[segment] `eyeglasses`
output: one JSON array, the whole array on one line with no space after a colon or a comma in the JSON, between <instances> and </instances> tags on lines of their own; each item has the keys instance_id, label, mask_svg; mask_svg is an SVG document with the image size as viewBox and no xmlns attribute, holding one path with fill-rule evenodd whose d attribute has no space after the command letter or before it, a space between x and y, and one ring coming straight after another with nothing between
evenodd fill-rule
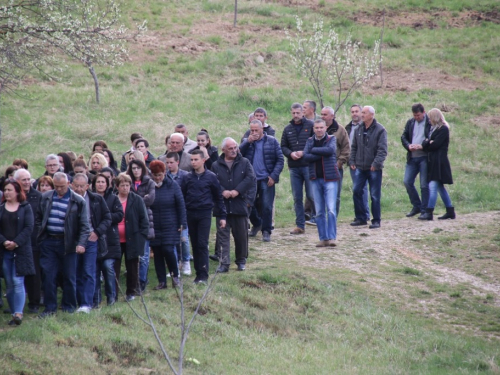
<instances>
[{"instance_id":1,"label":"eyeglasses","mask_svg":"<svg viewBox=\"0 0 500 375\"><path fill-rule=\"evenodd\" d=\"M135 170L143 170L141 168L137 167L133 167L130 169Z\"/></svg>"},{"instance_id":2,"label":"eyeglasses","mask_svg":"<svg viewBox=\"0 0 500 375\"><path fill-rule=\"evenodd\" d=\"M46 164L46 167L52 168L57 167L60 165L58 164Z\"/></svg>"}]
</instances>

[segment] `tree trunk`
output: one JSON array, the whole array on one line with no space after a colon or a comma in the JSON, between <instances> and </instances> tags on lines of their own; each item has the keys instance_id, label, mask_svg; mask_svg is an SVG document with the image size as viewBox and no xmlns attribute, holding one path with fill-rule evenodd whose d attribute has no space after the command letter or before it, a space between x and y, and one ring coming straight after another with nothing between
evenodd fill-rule
<instances>
[{"instance_id":1,"label":"tree trunk","mask_svg":"<svg viewBox=\"0 0 500 375\"><path fill-rule=\"evenodd\" d=\"M379 71L380 75L381 87L383 87L383 75L382 56L382 47L383 37L385 26L385 7L383 10L383 23L380 37L379 52Z\"/></svg>"},{"instance_id":2,"label":"tree trunk","mask_svg":"<svg viewBox=\"0 0 500 375\"><path fill-rule=\"evenodd\" d=\"M234 16L233 27L236 27L237 21L237 8L238 0L235 0L234 12Z\"/></svg>"},{"instance_id":3,"label":"tree trunk","mask_svg":"<svg viewBox=\"0 0 500 375\"><path fill-rule=\"evenodd\" d=\"M100 99L99 84L95 71L91 63L87 63L89 71L93 78L95 86L96 97L96 101L98 105L100 103Z\"/></svg>"}]
</instances>

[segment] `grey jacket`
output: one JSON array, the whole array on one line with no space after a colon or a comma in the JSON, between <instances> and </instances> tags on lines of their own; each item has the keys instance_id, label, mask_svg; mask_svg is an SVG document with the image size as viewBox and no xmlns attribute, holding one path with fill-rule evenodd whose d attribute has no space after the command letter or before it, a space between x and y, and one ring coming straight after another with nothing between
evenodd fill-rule
<instances>
[{"instance_id":1,"label":"grey jacket","mask_svg":"<svg viewBox=\"0 0 500 375\"><path fill-rule=\"evenodd\" d=\"M384 127L373 118L373 123L366 131L366 136L365 133L365 127L362 123L355 131L352 143L349 164L350 166L355 165L357 169L364 170L368 170L373 166L377 170L383 169L384 163L388 152L387 139L387 133Z\"/></svg>"},{"instance_id":2,"label":"grey jacket","mask_svg":"<svg viewBox=\"0 0 500 375\"><path fill-rule=\"evenodd\" d=\"M64 228L64 242L66 254L76 252L76 246L86 246L90 231L89 219L87 214L86 203L82 197L70 190L70 198L66 213ZM38 245L48 236L46 228L52 205L54 191L48 191L43 194L35 219L35 228L39 228L37 240Z\"/></svg>"}]
</instances>

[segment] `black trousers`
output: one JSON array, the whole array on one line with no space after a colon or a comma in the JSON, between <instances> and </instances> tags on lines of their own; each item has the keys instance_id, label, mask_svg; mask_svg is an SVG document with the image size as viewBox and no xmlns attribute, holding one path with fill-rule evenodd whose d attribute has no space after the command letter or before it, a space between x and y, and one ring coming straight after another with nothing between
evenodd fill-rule
<instances>
[{"instance_id":1,"label":"black trousers","mask_svg":"<svg viewBox=\"0 0 500 375\"><path fill-rule=\"evenodd\" d=\"M165 244L160 246L152 246L154 254L154 261L155 269L159 283L166 283L166 269L165 265L168 267L169 273L175 277L179 277L179 272L178 268L177 257L173 244Z\"/></svg>"},{"instance_id":2,"label":"black trousers","mask_svg":"<svg viewBox=\"0 0 500 375\"><path fill-rule=\"evenodd\" d=\"M139 277L139 257L131 259L127 259L126 254L126 243L120 243L121 248L122 252L122 256L120 259L116 259L114 263L114 267L116 278L116 295L119 296L119 288L118 281L120 276L120 272L121 268L122 258L125 257L125 264L127 273L126 276L126 296L134 296L140 294Z\"/></svg>"},{"instance_id":3,"label":"black trousers","mask_svg":"<svg viewBox=\"0 0 500 375\"><path fill-rule=\"evenodd\" d=\"M212 215L212 210L205 210L201 211L187 211L187 220L189 235L191 242L193 258L194 258L194 266L196 273L196 277L201 280L208 280L209 270L208 245Z\"/></svg>"},{"instance_id":4,"label":"black trousers","mask_svg":"<svg viewBox=\"0 0 500 375\"><path fill-rule=\"evenodd\" d=\"M28 308L38 308L40 304L41 292L41 279L40 256L40 251L33 251L33 259L35 270L35 275L30 275L25 277L25 288L28 295Z\"/></svg>"},{"instance_id":5,"label":"black trousers","mask_svg":"<svg viewBox=\"0 0 500 375\"><path fill-rule=\"evenodd\" d=\"M216 242L220 249L216 249L216 253L221 255L222 260L221 264L229 266L230 264L230 234L234 237L236 264L246 264L246 260L248 256L248 220L246 215L228 215L226 221L226 225L225 229L220 227L219 221L217 221L217 240Z\"/></svg>"}]
</instances>

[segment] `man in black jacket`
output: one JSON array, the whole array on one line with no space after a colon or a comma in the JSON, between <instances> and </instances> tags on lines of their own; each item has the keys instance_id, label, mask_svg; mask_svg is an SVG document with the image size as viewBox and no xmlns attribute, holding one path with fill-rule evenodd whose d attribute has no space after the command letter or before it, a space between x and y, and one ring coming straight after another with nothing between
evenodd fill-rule
<instances>
[{"instance_id":1,"label":"man in black jacket","mask_svg":"<svg viewBox=\"0 0 500 375\"><path fill-rule=\"evenodd\" d=\"M350 224L353 226L362 226L367 224L365 217L366 213L363 201L363 190L367 180L370 188L372 218L372 223L368 228L373 229L380 228L381 222L381 201L382 173L384 164L387 154L387 134L386 130L375 118L375 109L371 106L366 106L362 108L361 116L363 123L356 129L353 140L349 162L351 169L355 171L355 180L353 188L353 197L356 219Z\"/></svg>"},{"instance_id":2,"label":"man in black jacket","mask_svg":"<svg viewBox=\"0 0 500 375\"><path fill-rule=\"evenodd\" d=\"M35 274L31 275L25 276L25 285L28 296L28 312L33 313L38 313L41 296L41 282L40 259L40 253L36 239L38 230L35 226L32 233L31 242L33 254L33 260L35 268ZM14 174L14 178L20 185L26 195L27 201L31 206L33 214L35 215L38 209L42 197L42 193L38 191L31 186L31 175L29 171L25 169L18 169Z\"/></svg>"},{"instance_id":3,"label":"man in black jacket","mask_svg":"<svg viewBox=\"0 0 500 375\"><path fill-rule=\"evenodd\" d=\"M431 125L424 108L422 104L418 103L412 106L413 118L409 119L406 124L401 139L402 145L407 151L407 162L404 177L404 183L413 209L405 216L412 217L419 213L424 214L428 204L429 196L429 188L427 178L427 152L416 146L421 146L424 140L429 137L429 133ZM420 174L420 180L421 200L414 184L415 180L418 174Z\"/></svg>"},{"instance_id":4,"label":"man in black jacket","mask_svg":"<svg viewBox=\"0 0 500 375\"><path fill-rule=\"evenodd\" d=\"M208 243L211 224L212 212L217 205L217 218L220 222L220 227L224 228L226 224L226 210L223 200L221 186L213 172L204 169L204 155L202 150L194 150L190 156L193 171L183 179L181 187L185 200L188 228L191 241L194 260L194 266L196 273L195 284L203 284L207 282L209 274L209 264Z\"/></svg>"},{"instance_id":5,"label":"man in black jacket","mask_svg":"<svg viewBox=\"0 0 500 375\"><path fill-rule=\"evenodd\" d=\"M305 186L306 197L311 201L314 201L310 184L308 164L303 158L303 151L307 141L313 134L313 122L304 117L303 106L299 103L294 103L291 107L292 121L284 128L281 140L281 147L283 154L287 159L290 176L291 188L294 201L294 207L296 218L295 222L296 226L290 233L296 235L305 233L305 220L303 198L303 191Z\"/></svg>"},{"instance_id":6,"label":"man in black jacket","mask_svg":"<svg viewBox=\"0 0 500 375\"><path fill-rule=\"evenodd\" d=\"M53 177L54 185L54 191L49 191L43 194L35 220L35 228L39 228L37 240L41 252L40 264L43 271L45 311L38 316L42 318L55 314L57 310L57 277L60 271L63 276L63 297L61 303L63 312L74 312L77 306L76 289L76 266L77 254L83 254L90 234L89 222L85 200L69 189L69 183L67 175L61 172L56 172Z\"/></svg>"},{"instance_id":7,"label":"man in black jacket","mask_svg":"<svg viewBox=\"0 0 500 375\"><path fill-rule=\"evenodd\" d=\"M230 232L232 232L235 244L235 252L237 268L240 271L245 270L245 266L248 255L248 219L253 202L255 198L256 190L256 179L251 163L239 153L239 147L235 140L228 137L223 140L222 145L222 154L219 158L212 166L212 170L216 175L222 188L222 194L227 213L226 226L222 227L217 223L217 243L221 250L216 249L216 253L220 252L221 256L220 265L216 271L222 273L228 272L230 264ZM217 208L214 212L215 216L218 216Z\"/></svg>"},{"instance_id":8,"label":"man in black jacket","mask_svg":"<svg viewBox=\"0 0 500 375\"><path fill-rule=\"evenodd\" d=\"M97 194L88 191L89 186L86 174L76 174L71 185L74 192L85 199L90 229L90 233L84 253L77 255L77 302L79 306L77 312L89 313L93 305L93 297L95 292L97 259L106 255L107 251L106 233L111 224L111 215L108 207L103 197Z\"/></svg>"}]
</instances>

